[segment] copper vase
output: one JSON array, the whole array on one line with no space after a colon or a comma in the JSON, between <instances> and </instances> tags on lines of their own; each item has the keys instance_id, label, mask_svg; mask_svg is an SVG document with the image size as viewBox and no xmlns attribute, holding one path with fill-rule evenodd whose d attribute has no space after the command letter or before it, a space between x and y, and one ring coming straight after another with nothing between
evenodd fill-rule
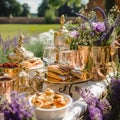
<instances>
[{"instance_id":1,"label":"copper vase","mask_svg":"<svg viewBox=\"0 0 120 120\"><path fill-rule=\"evenodd\" d=\"M110 71L110 67L113 67L114 63L114 58L116 51L113 47L107 46L80 46L79 44L78 49L78 50L80 62L79 65L80 63L81 70L86 71L87 71L92 74L94 80L100 80L105 79L106 75L108 71L109 69Z\"/></svg>"}]
</instances>

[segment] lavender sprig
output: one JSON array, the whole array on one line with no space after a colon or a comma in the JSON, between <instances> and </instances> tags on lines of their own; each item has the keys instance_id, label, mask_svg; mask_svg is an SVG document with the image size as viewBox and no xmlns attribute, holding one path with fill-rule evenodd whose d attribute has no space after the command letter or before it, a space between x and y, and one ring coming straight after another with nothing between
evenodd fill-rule
<instances>
[{"instance_id":1,"label":"lavender sprig","mask_svg":"<svg viewBox=\"0 0 120 120\"><path fill-rule=\"evenodd\" d=\"M94 28L90 19L83 15L77 13L76 15L78 15L80 17L84 20L88 22L92 31Z\"/></svg>"},{"instance_id":2,"label":"lavender sprig","mask_svg":"<svg viewBox=\"0 0 120 120\"><path fill-rule=\"evenodd\" d=\"M99 44L106 39L107 33L105 32L104 31L98 39L96 43L97 45L101 45Z\"/></svg>"},{"instance_id":3,"label":"lavender sprig","mask_svg":"<svg viewBox=\"0 0 120 120\"><path fill-rule=\"evenodd\" d=\"M114 29L118 27L120 24L120 16L119 14L115 20L115 23L114 24L109 31L106 37L106 39L109 39Z\"/></svg>"},{"instance_id":4,"label":"lavender sprig","mask_svg":"<svg viewBox=\"0 0 120 120\"><path fill-rule=\"evenodd\" d=\"M93 120L103 120L103 117L100 109L91 105L91 106L88 107L90 119Z\"/></svg>"},{"instance_id":5,"label":"lavender sprig","mask_svg":"<svg viewBox=\"0 0 120 120\"><path fill-rule=\"evenodd\" d=\"M120 79L112 78L111 82L109 86L109 92L110 90L109 95L112 95L112 97L110 96L111 97L110 100L111 104L115 104L116 106L116 104L120 106L120 93L119 95L120 91Z\"/></svg>"},{"instance_id":6,"label":"lavender sprig","mask_svg":"<svg viewBox=\"0 0 120 120\"><path fill-rule=\"evenodd\" d=\"M12 93L11 91L10 99L11 97L11 101L10 103L4 99L5 100L1 99L0 101L2 101L2 104L0 104L0 109L1 107L0 112L5 114L4 115L5 120L29 120L33 118L34 118L34 111L32 107L30 105L27 99L28 98L24 98L26 97L22 95L15 91L13 91Z\"/></svg>"},{"instance_id":7,"label":"lavender sprig","mask_svg":"<svg viewBox=\"0 0 120 120\"><path fill-rule=\"evenodd\" d=\"M109 103L107 99L103 99L101 100L96 97L88 90L84 89L80 89L80 88L76 86L75 88L76 90L85 101L86 102L88 106L89 116L91 120L103 120L103 118L106 119L107 117L105 116L108 116L109 112L111 109L110 103Z\"/></svg>"},{"instance_id":8,"label":"lavender sprig","mask_svg":"<svg viewBox=\"0 0 120 120\"><path fill-rule=\"evenodd\" d=\"M93 22L97 22L97 17L95 15L93 18L92 17L90 21Z\"/></svg>"},{"instance_id":9,"label":"lavender sprig","mask_svg":"<svg viewBox=\"0 0 120 120\"><path fill-rule=\"evenodd\" d=\"M110 30L110 26L108 20L108 18L105 13L104 10L99 7L96 7L94 11L98 10L102 15L105 23L106 28L106 32L108 32Z\"/></svg>"}]
</instances>

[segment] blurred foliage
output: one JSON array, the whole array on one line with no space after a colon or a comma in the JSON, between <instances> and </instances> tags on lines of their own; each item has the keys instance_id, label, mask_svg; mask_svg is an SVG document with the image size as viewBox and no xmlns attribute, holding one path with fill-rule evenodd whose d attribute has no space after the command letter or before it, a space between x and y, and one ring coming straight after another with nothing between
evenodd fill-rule
<instances>
[{"instance_id":1,"label":"blurred foliage","mask_svg":"<svg viewBox=\"0 0 120 120\"><path fill-rule=\"evenodd\" d=\"M105 6L107 13L108 13L111 8L115 5L115 0L105 0Z\"/></svg>"},{"instance_id":2,"label":"blurred foliage","mask_svg":"<svg viewBox=\"0 0 120 120\"><path fill-rule=\"evenodd\" d=\"M22 11L20 3L16 2L16 0L1 0L0 3L0 16L8 16L8 17L12 14L14 16L19 16L20 15Z\"/></svg>"},{"instance_id":3,"label":"blurred foliage","mask_svg":"<svg viewBox=\"0 0 120 120\"><path fill-rule=\"evenodd\" d=\"M43 0L39 7L38 8L38 16L43 17L44 16L46 11L49 10L48 1L49 0Z\"/></svg>"},{"instance_id":4,"label":"blurred foliage","mask_svg":"<svg viewBox=\"0 0 120 120\"><path fill-rule=\"evenodd\" d=\"M45 22L49 24L55 23L54 22L56 18L55 14L54 9L49 9L51 10L47 10L44 17L45 17Z\"/></svg>"},{"instance_id":5,"label":"blurred foliage","mask_svg":"<svg viewBox=\"0 0 120 120\"><path fill-rule=\"evenodd\" d=\"M41 57L42 58L44 50L44 44L40 41L36 41L32 42L29 42L23 46L27 49L27 50L33 52L36 57Z\"/></svg>"},{"instance_id":6,"label":"blurred foliage","mask_svg":"<svg viewBox=\"0 0 120 120\"><path fill-rule=\"evenodd\" d=\"M27 3L24 3L22 6L23 9L22 12L21 16L26 16L30 15L30 8Z\"/></svg>"},{"instance_id":7,"label":"blurred foliage","mask_svg":"<svg viewBox=\"0 0 120 120\"><path fill-rule=\"evenodd\" d=\"M80 6L81 5L81 1L79 0L53 0L55 1L51 0L48 0L48 3L50 7L52 6L53 7L57 9L58 9L62 6L67 3L68 6L70 6L74 4L76 6Z\"/></svg>"},{"instance_id":8,"label":"blurred foliage","mask_svg":"<svg viewBox=\"0 0 120 120\"><path fill-rule=\"evenodd\" d=\"M54 9L54 14L57 16L61 16L63 14L67 16L74 16L74 12L78 12L80 8L81 4L81 1L79 0L53 0L55 1L51 0L43 0L38 9L38 16L44 16L47 11L51 9Z\"/></svg>"},{"instance_id":9,"label":"blurred foliage","mask_svg":"<svg viewBox=\"0 0 120 120\"><path fill-rule=\"evenodd\" d=\"M28 4L24 4L22 5L18 2L15 0L0 0L0 16L6 16L7 17L12 16L10 17L15 16L28 16L29 12L29 8Z\"/></svg>"},{"instance_id":10,"label":"blurred foliage","mask_svg":"<svg viewBox=\"0 0 120 120\"><path fill-rule=\"evenodd\" d=\"M0 64L3 63L8 62L8 58L7 57L10 52L7 51L7 53L4 53L1 49L0 52Z\"/></svg>"}]
</instances>

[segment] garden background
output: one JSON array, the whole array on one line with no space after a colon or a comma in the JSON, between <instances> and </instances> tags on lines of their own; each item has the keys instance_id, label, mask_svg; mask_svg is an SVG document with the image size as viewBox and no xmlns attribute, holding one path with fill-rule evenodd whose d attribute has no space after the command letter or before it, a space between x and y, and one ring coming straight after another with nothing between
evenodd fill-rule
<instances>
[{"instance_id":1,"label":"garden background","mask_svg":"<svg viewBox=\"0 0 120 120\"><path fill-rule=\"evenodd\" d=\"M57 1L49 0L41 0L39 4L38 5L37 12L35 13L30 12L34 9L30 6L27 0L22 3L18 0L1 0L0 3L0 51L0 63L6 62L8 60L6 56L7 56L9 52L12 52L14 47L17 45L17 41L19 38L20 34L23 34L25 37L25 41L24 39L26 49L30 50L30 51L34 52L35 56L42 57L42 53L44 48L44 46L41 40L40 40L38 45L38 40L36 43L32 44L27 40L32 41L33 37L39 40L39 34L43 32L47 32L51 29L56 31L59 27L59 19L62 14L66 15L65 16L66 21L71 20L75 21L74 20L76 16L76 13L78 13L80 9L87 6L86 12L88 12L92 9L94 9L97 5L105 10L106 10L106 14L116 3L117 5L120 3L119 0L75 0L77 1L71 0L55 0ZM99 13L98 12L98 16L101 17ZM33 0L29 0L29 2L31 1Z\"/></svg>"}]
</instances>

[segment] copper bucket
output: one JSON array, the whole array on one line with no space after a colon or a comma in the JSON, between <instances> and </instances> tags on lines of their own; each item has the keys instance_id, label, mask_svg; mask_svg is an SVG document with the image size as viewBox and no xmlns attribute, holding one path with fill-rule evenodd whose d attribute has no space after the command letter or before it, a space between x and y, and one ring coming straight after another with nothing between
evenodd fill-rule
<instances>
[{"instance_id":1,"label":"copper bucket","mask_svg":"<svg viewBox=\"0 0 120 120\"><path fill-rule=\"evenodd\" d=\"M112 66L114 63L114 58L116 51L113 47L107 46L80 46L79 44L78 48L80 63L79 62L81 69L81 70L85 71L85 70L92 74L94 80L101 80L105 78L107 73L110 68L110 67L114 67Z\"/></svg>"},{"instance_id":2,"label":"copper bucket","mask_svg":"<svg viewBox=\"0 0 120 120\"><path fill-rule=\"evenodd\" d=\"M11 80L5 79L7 80L0 80L0 94L8 93L12 91L13 87L13 81L14 83L15 79L9 79Z\"/></svg>"}]
</instances>

